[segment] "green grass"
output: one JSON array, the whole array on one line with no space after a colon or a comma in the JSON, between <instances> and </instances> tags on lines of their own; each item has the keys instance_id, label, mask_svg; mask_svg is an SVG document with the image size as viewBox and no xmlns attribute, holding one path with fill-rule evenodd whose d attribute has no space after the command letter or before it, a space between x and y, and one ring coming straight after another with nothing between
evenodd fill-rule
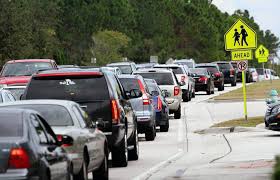
<instances>
[{"instance_id":1,"label":"green grass","mask_svg":"<svg viewBox=\"0 0 280 180\"><path fill-rule=\"evenodd\" d=\"M258 116L260 117L256 117L248 118L248 122L247 120L246 122L244 118L240 119L236 119L223 122L216 124L215 124L211 127L234 127L238 126L245 127L257 127L255 126L264 122L264 117L262 116Z\"/></svg>"},{"instance_id":2,"label":"green grass","mask_svg":"<svg viewBox=\"0 0 280 180\"><path fill-rule=\"evenodd\" d=\"M273 80L272 83L269 81L263 81L252 84L253 85L246 86L247 90L247 98L248 100L265 99L268 97L268 92L269 94L270 90L275 89L280 93L280 80ZM222 95L214 97L213 99L216 100L243 100L243 93L242 88L240 88L230 92L222 94Z\"/></svg>"},{"instance_id":3,"label":"green grass","mask_svg":"<svg viewBox=\"0 0 280 180\"><path fill-rule=\"evenodd\" d=\"M274 167L274 171L272 176L272 180L280 180L280 158L278 155L276 158L276 163Z\"/></svg>"}]
</instances>

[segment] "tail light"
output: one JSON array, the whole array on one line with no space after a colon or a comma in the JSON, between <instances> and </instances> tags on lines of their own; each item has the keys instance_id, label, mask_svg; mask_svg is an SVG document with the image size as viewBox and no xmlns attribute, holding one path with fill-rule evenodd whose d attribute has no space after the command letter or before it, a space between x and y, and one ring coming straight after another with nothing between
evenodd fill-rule
<instances>
[{"instance_id":1,"label":"tail light","mask_svg":"<svg viewBox=\"0 0 280 180\"><path fill-rule=\"evenodd\" d=\"M120 111L116 100L111 100L111 106L112 120L113 124L119 124L120 122Z\"/></svg>"},{"instance_id":2,"label":"tail light","mask_svg":"<svg viewBox=\"0 0 280 180\"><path fill-rule=\"evenodd\" d=\"M175 86L174 89L174 96L175 96L179 95L180 91L180 88L177 86Z\"/></svg>"},{"instance_id":3,"label":"tail light","mask_svg":"<svg viewBox=\"0 0 280 180\"><path fill-rule=\"evenodd\" d=\"M158 97L157 102L157 108L158 110L162 110L162 102L160 98L161 97Z\"/></svg>"},{"instance_id":4,"label":"tail light","mask_svg":"<svg viewBox=\"0 0 280 180\"><path fill-rule=\"evenodd\" d=\"M204 83L206 83L208 79L207 77L203 76L201 77L200 77L198 81Z\"/></svg>"},{"instance_id":5,"label":"tail light","mask_svg":"<svg viewBox=\"0 0 280 180\"><path fill-rule=\"evenodd\" d=\"M144 93L142 97L143 101L143 105L150 105L151 103L150 99L149 98L146 93L145 94Z\"/></svg>"},{"instance_id":6,"label":"tail light","mask_svg":"<svg viewBox=\"0 0 280 180\"><path fill-rule=\"evenodd\" d=\"M232 75L233 76L235 72L235 70L234 69L230 69L230 75Z\"/></svg>"},{"instance_id":7,"label":"tail light","mask_svg":"<svg viewBox=\"0 0 280 180\"><path fill-rule=\"evenodd\" d=\"M63 135L61 135L57 134L56 136L58 141L61 142L62 142L63 138ZM68 147L73 145L71 144L63 144L60 146L64 147Z\"/></svg>"},{"instance_id":8,"label":"tail light","mask_svg":"<svg viewBox=\"0 0 280 180\"><path fill-rule=\"evenodd\" d=\"M9 163L9 168L16 169L26 169L31 167L30 163L29 156L25 149L21 148L12 148L10 152Z\"/></svg>"},{"instance_id":9,"label":"tail light","mask_svg":"<svg viewBox=\"0 0 280 180\"><path fill-rule=\"evenodd\" d=\"M214 74L215 77L220 78L221 77L221 73L219 72L218 72Z\"/></svg>"},{"instance_id":10,"label":"tail light","mask_svg":"<svg viewBox=\"0 0 280 180\"><path fill-rule=\"evenodd\" d=\"M151 103L151 102L147 94L143 84L139 79L138 82L138 83L141 91L143 95L142 96L143 101L143 105L150 105Z\"/></svg>"},{"instance_id":11,"label":"tail light","mask_svg":"<svg viewBox=\"0 0 280 180\"><path fill-rule=\"evenodd\" d=\"M185 76L181 76L181 82L185 82L186 77Z\"/></svg>"}]
</instances>

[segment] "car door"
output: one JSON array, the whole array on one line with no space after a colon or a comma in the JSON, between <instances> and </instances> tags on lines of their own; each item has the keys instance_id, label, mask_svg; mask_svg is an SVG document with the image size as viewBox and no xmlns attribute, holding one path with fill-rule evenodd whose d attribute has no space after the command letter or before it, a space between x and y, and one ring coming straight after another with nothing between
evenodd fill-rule
<instances>
[{"instance_id":1,"label":"car door","mask_svg":"<svg viewBox=\"0 0 280 180\"><path fill-rule=\"evenodd\" d=\"M67 172L68 166L67 157L65 152L62 148L58 146L56 139L56 138L50 128L44 120L39 116L35 114L31 114L30 117L31 123L34 129L35 129L35 133L34 135L38 137L40 145L40 149L39 152L41 159L42 162L46 162L48 163L44 165L48 168L50 172L51 179L54 180L66 179ZM37 137L33 137L31 138L35 138Z\"/></svg>"},{"instance_id":2,"label":"car door","mask_svg":"<svg viewBox=\"0 0 280 180\"><path fill-rule=\"evenodd\" d=\"M88 150L89 156L89 162L88 169L89 171L94 169L95 167L96 169L96 165L100 163L101 150L101 146L98 140L98 137L96 132L96 128L93 128L93 123L94 122L90 121L87 122L84 117L85 112L79 108L78 105L73 105L72 108L75 115L78 121L79 121L82 126L81 133L82 133L80 138L82 144L86 144Z\"/></svg>"}]
</instances>

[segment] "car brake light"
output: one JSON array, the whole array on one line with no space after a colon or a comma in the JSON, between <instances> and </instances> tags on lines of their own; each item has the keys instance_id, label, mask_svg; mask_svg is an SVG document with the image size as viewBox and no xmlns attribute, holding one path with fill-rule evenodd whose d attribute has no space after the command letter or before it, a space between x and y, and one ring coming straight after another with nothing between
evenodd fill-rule
<instances>
[{"instance_id":1,"label":"car brake light","mask_svg":"<svg viewBox=\"0 0 280 180\"><path fill-rule=\"evenodd\" d=\"M30 163L29 156L25 149L21 148L12 148L10 152L9 163L9 168L16 169L26 169L31 167Z\"/></svg>"},{"instance_id":2,"label":"car brake light","mask_svg":"<svg viewBox=\"0 0 280 180\"><path fill-rule=\"evenodd\" d=\"M234 69L230 69L230 75L234 75L235 70Z\"/></svg>"},{"instance_id":3,"label":"car brake light","mask_svg":"<svg viewBox=\"0 0 280 180\"><path fill-rule=\"evenodd\" d=\"M221 73L217 72L214 74L214 76L219 78L220 76L221 78Z\"/></svg>"},{"instance_id":4,"label":"car brake light","mask_svg":"<svg viewBox=\"0 0 280 180\"><path fill-rule=\"evenodd\" d=\"M206 83L208 79L207 77L203 76L201 77L200 77L198 81L201 82Z\"/></svg>"},{"instance_id":5,"label":"car brake light","mask_svg":"<svg viewBox=\"0 0 280 180\"><path fill-rule=\"evenodd\" d=\"M61 142L62 142L63 138L63 135L58 135L60 134L56 135L58 141ZM73 145L71 144L62 144L61 146L64 147L68 147Z\"/></svg>"},{"instance_id":6,"label":"car brake light","mask_svg":"<svg viewBox=\"0 0 280 180\"><path fill-rule=\"evenodd\" d=\"M158 97L157 104L157 108L158 110L162 110L162 102L160 98L161 97Z\"/></svg>"},{"instance_id":7,"label":"car brake light","mask_svg":"<svg viewBox=\"0 0 280 180\"><path fill-rule=\"evenodd\" d=\"M179 87L177 86L175 86L174 89L174 96L175 96L179 95L180 91Z\"/></svg>"},{"instance_id":8,"label":"car brake light","mask_svg":"<svg viewBox=\"0 0 280 180\"><path fill-rule=\"evenodd\" d=\"M146 93L145 94L144 93L142 97L143 101L143 105L150 105L151 103L150 99L149 98Z\"/></svg>"},{"instance_id":9,"label":"car brake light","mask_svg":"<svg viewBox=\"0 0 280 180\"><path fill-rule=\"evenodd\" d=\"M117 101L115 100L111 100L111 107L112 119L112 123L115 124L119 124L120 122L120 111L118 107Z\"/></svg>"}]
</instances>

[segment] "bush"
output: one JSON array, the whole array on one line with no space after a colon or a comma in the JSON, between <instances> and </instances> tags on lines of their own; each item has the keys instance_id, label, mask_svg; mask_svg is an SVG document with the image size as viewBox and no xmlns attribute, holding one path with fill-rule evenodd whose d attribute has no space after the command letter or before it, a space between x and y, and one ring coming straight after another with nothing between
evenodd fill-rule
<instances>
[{"instance_id":1,"label":"bush","mask_svg":"<svg viewBox=\"0 0 280 180\"><path fill-rule=\"evenodd\" d=\"M280 156L277 156L276 159L276 163L274 169L274 171L272 177L273 180L280 180Z\"/></svg>"}]
</instances>

